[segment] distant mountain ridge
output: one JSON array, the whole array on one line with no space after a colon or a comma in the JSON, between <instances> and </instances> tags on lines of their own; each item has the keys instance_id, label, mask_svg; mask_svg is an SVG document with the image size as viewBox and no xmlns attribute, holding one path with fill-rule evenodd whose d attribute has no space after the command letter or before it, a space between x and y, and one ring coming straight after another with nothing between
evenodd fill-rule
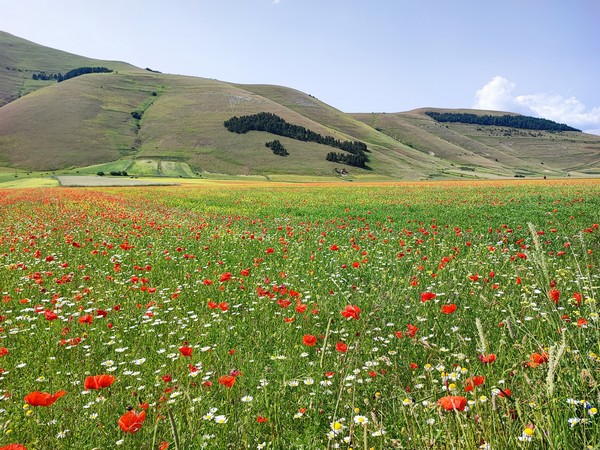
<instances>
[{"instance_id":1,"label":"distant mountain ridge","mask_svg":"<svg viewBox=\"0 0 600 450\"><path fill-rule=\"evenodd\" d=\"M267 85L242 85L204 78L163 74L122 62L97 60L51 49L0 31L0 167L38 171L70 171L85 174L120 172L138 176L151 175L193 177L208 173L240 175L329 177L344 172L347 178L387 180L563 176L600 176L600 137L574 131L543 131L501 126L435 121L436 115L463 114L500 116L509 113L490 111L426 108L400 113L347 114L311 96L291 88ZM288 123L336 142L361 142L367 146L368 164L366 168L353 167L326 159L332 148L322 143L281 137L266 131L250 131L244 134L232 133L223 124L232 117L250 116L270 112ZM36 74L62 74L85 67L102 67L112 72L83 74L59 83L52 79L40 79ZM276 137L288 154L283 158L264 146Z\"/></svg>"}]
</instances>

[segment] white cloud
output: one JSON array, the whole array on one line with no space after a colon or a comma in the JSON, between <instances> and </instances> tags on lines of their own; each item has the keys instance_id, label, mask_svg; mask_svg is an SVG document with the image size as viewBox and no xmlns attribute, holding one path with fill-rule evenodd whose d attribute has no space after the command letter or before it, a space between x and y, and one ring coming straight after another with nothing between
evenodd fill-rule
<instances>
[{"instance_id":1,"label":"white cloud","mask_svg":"<svg viewBox=\"0 0 600 450\"><path fill-rule=\"evenodd\" d=\"M476 93L477 102L473 108L479 109L494 110L509 110L513 105L513 98L512 93L516 86L517 85L500 76L496 76Z\"/></svg>"},{"instance_id":2,"label":"white cloud","mask_svg":"<svg viewBox=\"0 0 600 450\"><path fill-rule=\"evenodd\" d=\"M585 104L574 97L566 98L558 94L543 93L520 95L515 95L516 84L500 76L495 76L492 80L476 92L476 98L475 109L496 110L514 112L544 118L575 127L594 134L600 134L600 107L587 108Z\"/></svg>"}]
</instances>

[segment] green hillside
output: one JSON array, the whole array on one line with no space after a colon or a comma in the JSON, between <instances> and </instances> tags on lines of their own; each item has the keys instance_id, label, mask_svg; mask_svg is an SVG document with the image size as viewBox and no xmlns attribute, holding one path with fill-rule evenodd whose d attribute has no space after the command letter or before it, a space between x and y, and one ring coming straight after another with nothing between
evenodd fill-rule
<instances>
[{"instance_id":1,"label":"green hillside","mask_svg":"<svg viewBox=\"0 0 600 450\"><path fill-rule=\"evenodd\" d=\"M163 74L135 67L125 63L90 59L52 49L0 32L0 151L0 168L16 176L23 171L90 174L120 172L135 176L189 177L223 175L258 175L272 179L340 176L345 179L432 179L466 177L489 178L495 177L589 175L600 174L600 137L575 132L549 133L452 123L437 123L425 111L447 111L433 108L394 114L347 114L295 89L268 85L241 85L203 78ZM289 123L341 141L362 141L368 146L368 168L362 169L328 161L325 156L334 149L324 144L301 141L261 131L240 134L228 131L222 123L234 116L254 115L261 112L271 112ZM106 67L113 72L81 75L61 82L34 80L31 75L39 73L63 73L82 67ZM277 156L264 145L277 137L290 155Z\"/></svg>"},{"instance_id":2,"label":"green hillside","mask_svg":"<svg viewBox=\"0 0 600 450\"><path fill-rule=\"evenodd\" d=\"M355 114L351 115L361 121L416 150L452 163L451 169L444 171L450 175L463 174L467 172L481 172L509 176L583 176L600 175L600 137L580 132L552 132L493 126L486 126L458 123L438 123L425 113L430 111L491 115L515 114L496 111L470 110L455 110L436 108L424 108L401 113Z\"/></svg>"}]
</instances>

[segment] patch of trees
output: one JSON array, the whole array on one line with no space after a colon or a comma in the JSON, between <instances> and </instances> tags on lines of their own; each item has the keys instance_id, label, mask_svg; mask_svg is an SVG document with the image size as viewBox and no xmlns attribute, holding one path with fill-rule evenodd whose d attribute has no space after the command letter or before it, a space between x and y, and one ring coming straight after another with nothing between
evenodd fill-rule
<instances>
[{"instance_id":1,"label":"patch of trees","mask_svg":"<svg viewBox=\"0 0 600 450\"><path fill-rule=\"evenodd\" d=\"M275 155L284 156L288 156L289 154L288 152L279 140L272 140L274 141L270 141L265 144L266 147L271 149Z\"/></svg>"},{"instance_id":2,"label":"patch of trees","mask_svg":"<svg viewBox=\"0 0 600 450\"><path fill-rule=\"evenodd\" d=\"M485 115L481 115L466 113L442 113L431 111L425 113L437 122L455 122L469 124L499 126L533 130L552 131L572 131L581 132L581 130L546 119L519 115L505 115L499 116Z\"/></svg>"},{"instance_id":3,"label":"patch of trees","mask_svg":"<svg viewBox=\"0 0 600 450\"><path fill-rule=\"evenodd\" d=\"M60 73L53 73L39 72L37 73L33 73L32 75L32 79L34 80L38 80L49 81L54 80L58 81L58 80L62 81L64 76Z\"/></svg>"},{"instance_id":4,"label":"patch of trees","mask_svg":"<svg viewBox=\"0 0 600 450\"><path fill-rule=\"evenodd\" d=\"M330 152L325 156L328 161L340 163L348 165L362 168L366 168L367 156L363 154L351 154L334 152Z\"/></svg>"},{"instance_id":5,"label":"patch of trees","mask_svg":"<svg viewBox=\"0 0 600 450\"><path fill-rule=\"evenodd\" d=\"M108 173L112 176L128 176L128 174L127 172L123 170L124 171L111 171ZM103 171L98 171L96 175L99 176L105 176L105 172Z\"/></svg>"},{"instance_id":6,"label":"patch of trees","mask_svg":"<svg viewBox=\"0 0 600 450\"><path fill-rule=\"evenodd\" d=\"M243 134L249 131L263 131L282 136L306 142L313 142L326 145L346 151L351 155L337 153L336 160L338 162L359 167L365 167L368 158L365 152L368 152L367 146L363 142L357 141L341 141L330 136L324 136L301 126L288 123L282 118L272 113L262 112L258 114L238 117L236 116L224 122L224 125L229 131ZM348 156L355 156L353 159ZM331 161L334 159L327 159ZM355 162L362 162L359 164Z\"/></svg>"},{"instance_id":7,"label":"patch of trees","mask_svg":"<svg viewBox=\"0 0 600 450\"><path fill-rule=\"evenodd\" d=\"M63 75L63 81L72 78L82 75L86 74L95 73L110 73L113 71L105 67L81 67L76 69L71 70Z\"/></svg>"},{"instance_id":8,"label":"patch of trees","mask_svg":"<svg viewBox=\"0 0 600 450\"><path fill-rule=\"evenodd\" d=\"M55 80L59 82L82 75L92 73L109 73L113 71L105 67L81 67L76 69L71 70L64 74L58 73L51 73L47 74L44 72L32 73L32 80Z\"/></svg>"}]
</instances>

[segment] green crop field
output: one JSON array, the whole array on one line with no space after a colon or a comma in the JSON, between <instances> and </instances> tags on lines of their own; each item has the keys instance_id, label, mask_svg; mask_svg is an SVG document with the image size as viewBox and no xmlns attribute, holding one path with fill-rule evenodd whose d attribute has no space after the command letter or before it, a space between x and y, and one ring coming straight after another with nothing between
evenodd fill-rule
<instances>
[{"instance_id":1,"label":"green crop field","mask_svg":"<svg viewBox=\"0 0 600 450\"><path fill-rule=\"evenodd\" d=\"M411 183L277 183L238 179L230 181L193 180L193 184L159 187L0 189L0 449L202 449L597 449L600 445L600 337L598 308L600 237L600 183L596 180L566 180ZM166 166L162 168L178 174L182 166Z\"/></svg>"}]
</instances>

